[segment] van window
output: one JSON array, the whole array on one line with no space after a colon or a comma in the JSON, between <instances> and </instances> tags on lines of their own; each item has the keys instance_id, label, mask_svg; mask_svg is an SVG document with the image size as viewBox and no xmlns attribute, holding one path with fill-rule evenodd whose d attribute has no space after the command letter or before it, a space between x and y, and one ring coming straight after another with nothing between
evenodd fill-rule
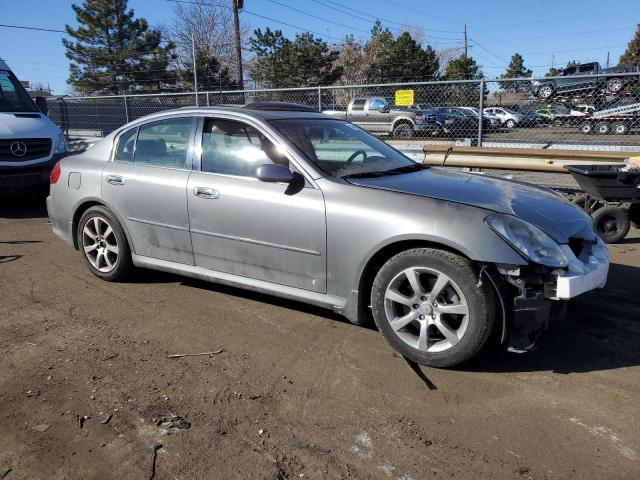
<instances>
[{"instance_id":1,"label":"van window","mask_svg":"<svg viewBox=\"0 0 640 480\"><path fill-rule=\"evenodd\" d=\"M388 103L384 99L380 98L375 98L375 97L370 100L370 102L369 109L373 111L378 110L379 110L384 107L388 107Z\"/></svg>"},{"instance_id":2,"label":"van window","mask_svg":"<svg viewBox=\"0 0 640 480\"><path fill-rule=\"evenodd\" d=\"M276 147L271 142L253 127L241 122L223 119L207 118L203 126L202 145L201 170L205 172L247 177L255 177L256 169L261 165L274 163L267 153Z\"/></svg>"},{"instance_id":3,"label":"van window","mask_svg":"<svg viewBox=\"0 0 640 480\"><path fill-rule=\"evenodd\" d=\"M147 123L140 126L135 147L134 158L134 163L148 165L173 168L185 168L188 144L193 122L192 117L180 117Z\"/></svg>"},{"instance_id":4,"label":"van window","mask_svg":"<svg viewBox=\"0 0 640 480\"><path fill-rule=\"evenodd\" d=\"M39 112L35 104L14 75L6 71L0 71L0 112Z\"/></svg>"}]
</instances>

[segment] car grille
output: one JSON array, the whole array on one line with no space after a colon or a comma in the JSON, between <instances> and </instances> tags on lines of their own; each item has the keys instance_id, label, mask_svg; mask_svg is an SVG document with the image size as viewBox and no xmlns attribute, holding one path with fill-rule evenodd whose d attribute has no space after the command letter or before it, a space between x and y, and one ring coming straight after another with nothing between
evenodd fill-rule
<instances>
[{"instance_id":1,"label":"car grille","mask_svg":"<svg viewBox=\"0 0 640 480\"><path fill-rule=\"evenodd\" d=\"M52 140L49 138L30 138L28 139L8 139L0 140L0 161L19 162L47 157L51 154Z\"/></svg>"}]
</instances>

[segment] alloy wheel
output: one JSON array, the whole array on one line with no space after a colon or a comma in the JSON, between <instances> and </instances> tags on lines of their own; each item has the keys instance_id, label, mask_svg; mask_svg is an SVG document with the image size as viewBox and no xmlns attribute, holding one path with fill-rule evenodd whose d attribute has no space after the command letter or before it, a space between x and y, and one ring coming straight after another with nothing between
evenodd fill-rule
<instances>
[{"instance_id":1,"label":"alloy wheel","mask_svg":"<svg viewBox=\"0 0 640 480\"><path fill-rule=\"evenodd\" d=\"M82 247L85 255L93 267L97 270L104 273L109 273L116 267L120 252L116 236L114 230L107 220L101 217L95 216L88 219L83 228L82 235Z\"/></svg>"},{"instance_id":2,"label":"alloy wheel","mask_svg":"<svg viewBox=\"0 0 640 480\"><path fill-rule=\"evenodd\" d=\"M408 345L423 352L441 352L451 349L460 342L467 330L469 323L469 308L465 297L458 285L449 277L443 273L427 267L411 267L401 272L392 279L385 291L384 304L386 318L395 334Z\"/></svg>"}]
</instances>

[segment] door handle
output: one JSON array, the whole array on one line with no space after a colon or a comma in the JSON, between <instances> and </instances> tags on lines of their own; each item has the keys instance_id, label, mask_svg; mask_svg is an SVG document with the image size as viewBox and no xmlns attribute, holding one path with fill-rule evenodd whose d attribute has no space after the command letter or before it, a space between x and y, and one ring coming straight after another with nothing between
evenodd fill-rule
<instances>
[{"instance_id":1,"label":"door handle","mask_svg":"<svg viewBox=\"0 0 640 480\"><path fill-rule=\"evenodd\" d=\"M219 191L211 188L205 187L193 187L193 195L194 195L200 198L207 199L218 199L220 195Z\"/></svg>"},{"instance_id":2,"label":"door handle","mask_svg":"<svg viewBox=\"0 0 640 480\"><path fill-rule=\"evenodd\" d=\"M123 185L125 184L125 180L122 176L116 175L108 175L106 179L107 183L114 185Z\"/></svg>"}]
</instances>

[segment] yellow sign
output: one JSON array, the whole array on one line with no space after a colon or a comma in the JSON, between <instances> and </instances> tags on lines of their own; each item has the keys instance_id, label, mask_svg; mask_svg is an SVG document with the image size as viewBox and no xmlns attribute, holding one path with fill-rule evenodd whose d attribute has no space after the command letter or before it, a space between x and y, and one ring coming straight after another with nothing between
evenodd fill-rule
<instances>
[{"instance_id":1,"label":"yellow sign","mask_svg":"<svg viewBox=\"0 0 640 480\"><path fill-rule=\"evenodd\" d=\"M395 102L396 106L413 106L414 102L414 89L409 89L407 90L396 90L395 95Z\"/></svg>"}]
</instances>

